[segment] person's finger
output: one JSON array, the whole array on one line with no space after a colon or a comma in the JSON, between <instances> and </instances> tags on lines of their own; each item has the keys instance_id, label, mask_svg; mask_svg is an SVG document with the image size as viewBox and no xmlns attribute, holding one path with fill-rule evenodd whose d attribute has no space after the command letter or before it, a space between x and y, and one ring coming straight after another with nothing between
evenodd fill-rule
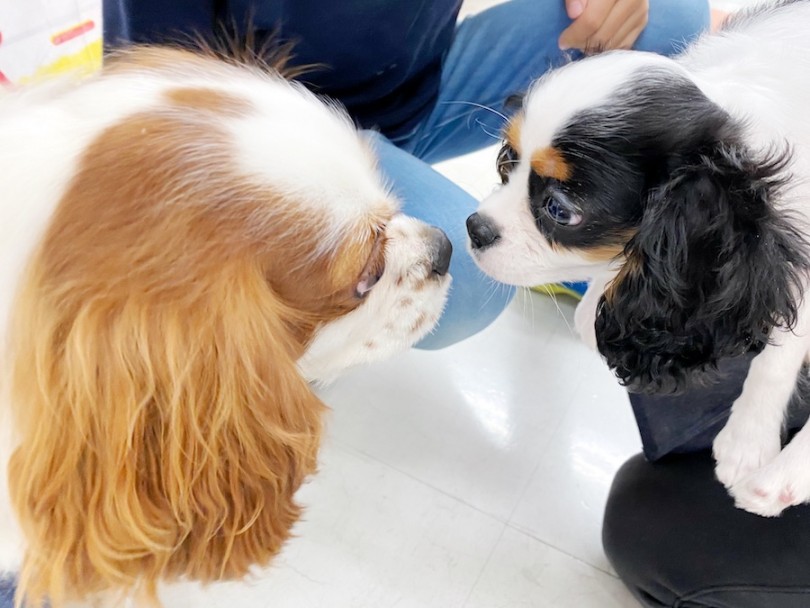
<instances>
[{"instance_id":1,"label":"person's finger","mask_svg":"<svg viewBox=\"0 0 810 608\"><path fill-rule=\"evenodd\" d=\"M566 12L570 19L574 20L581 16L585 9L587 4L587 0L565 0Z\"/></svg>"},{"instance_id":2,"label":"person's finger","mask_svg":"<svg viewBox=\"0 0 810 608\"><path fill-rule=\"evenodd\" d=\"M643 30L643 26L639 26L627 33L624 37L618 38L616 42L611 42L608 48L613 49L631 50Z\"/></svg>"},{"instance_id":3,"label":"person's finger","mask_svg":"<svg viewBox=\"0 0 810 608\"><path fill-rule=\"evenodd\" d=\"M608 17L602 26L588 41L588 49L610 50L621 48L630 48L643 30L648 20L648 5L644 2L639 2L635 0L620 0L615 9Z\"/></svg>"},{"instance_id":4,"label":"person's finger","mask_svg":"<svg viewBox=\"0 0 810 608\"><path fill-rule=\"evenodd\" d=\"M567 28L561 34L558 42L561 49L577 48L582 49L586 47L588 38L597 32L606 19L617 0L589 0L582 14Z\"/></svg>"},{"instance_id":5,"label":"person's finger","mask_svg":"<svg viewBox=\"0 0 810 608\"><path fill-rule=\"evenodd\" d=\"M610 48L615 49L623 49L628 50L633 48L633 46L645 28L647 23L646 19L644 20L639 19L635 25L628 25L625 31L619 32L614 39L618 42L611 42Z\"/></svg>"}]
</instances>

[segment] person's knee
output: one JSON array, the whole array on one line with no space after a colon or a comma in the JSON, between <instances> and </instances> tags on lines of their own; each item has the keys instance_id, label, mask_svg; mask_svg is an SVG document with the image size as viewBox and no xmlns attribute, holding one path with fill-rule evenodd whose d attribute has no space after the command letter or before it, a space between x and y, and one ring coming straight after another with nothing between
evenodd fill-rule
<instances>
[{"instance_id":1,"label":"person's knee","mask_svg":"<svg viewBox=\"0 0 810 608\"><path fill-rule=\"evenodd\" d=\"M790 517L762 518L738 509L714 473L714 461L709 450L668 457L652 465L639 455L629 460L616 475L607 502L603 525L603 544L605 552L620 578L645 606L713 606L803 608L808 606L810 583L807 572L808 544L795 540L810 537L810 507L795 507Z\"/></svg>"},{"instance_id":2,"label":"person's knee","mask_svg":"<svg viewBox=\"0 0 810 608\"><path fill-rule=\"evenodd\" d=\"M488 327L506 308L515 294L515 288L504 285L495 284L492 280L485 277L473 267L469 260L459 260L455 270L457 274L453 276L454 283L451 287L451 294L444 312L435 331L416 344L416 348L424 350L438 350L457 343L478 333ZM467 256L465 250L452 255ZM453 270L451 261L451 274Z\"/></svg>"},{"instance_id":3,"label":"person's knee","mask_svg":"<svg viewBox=\"0 0 810 608\"><path fill-rule=\"evenodd\" d=\"M670 606L675 596L665 581L666 566L661 561L666 561L668 553L671 549L662 535L666 535L669 528L665 521L666 514L660 512L659 505L654 494L653 467L639 454L626 462L615 476L606 505L602 531L603 548L607 557L619 576L628 588L646 607Z\"/></svg>"},{"instance_id":4,"label":"person's knee","mask_svg":"<svg viewBox=\"0 0 810 608\"><path fill-rule=\"evenodd\" d=\"M639 481L643 479L645 466L649 466L640 453L627 461L619 470L614 478L605 508L602 532L603 547L608 558L618 570L634 570L633 564L643 551L643 537L638 531L639 520L647 519L645 504L639 501Z\"/></svg>"}]
</instances>

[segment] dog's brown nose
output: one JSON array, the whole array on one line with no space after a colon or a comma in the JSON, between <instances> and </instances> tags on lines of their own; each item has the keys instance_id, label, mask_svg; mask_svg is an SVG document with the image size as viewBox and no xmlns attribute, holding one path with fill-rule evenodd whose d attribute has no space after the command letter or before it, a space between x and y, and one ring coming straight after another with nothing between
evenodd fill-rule
<instances>
[{"instance_id":1,"label":"dog's brown nose","mask_svg":"<svg viewBox=\"0 0 810 608\"><path fill-rule=\"evenodd\" d=\"M444 276L448 271L453 249L451 242L444 232L438 228L432 227L431 242L430 246L431 248L432 272L439 276Z\"/></svg>"},{"instance_id":2,"label":"dog's brown nose","mask_svg":"<svg viewBox=\"0 0 810 608\"><path fill-rule=\"evenodd\" d=\"M466 222L467 230L473 250L482 250L494 244L500 238L497 229L490 219L478 213L474 213L467 218Z\"/></svg>"}]
</instances>

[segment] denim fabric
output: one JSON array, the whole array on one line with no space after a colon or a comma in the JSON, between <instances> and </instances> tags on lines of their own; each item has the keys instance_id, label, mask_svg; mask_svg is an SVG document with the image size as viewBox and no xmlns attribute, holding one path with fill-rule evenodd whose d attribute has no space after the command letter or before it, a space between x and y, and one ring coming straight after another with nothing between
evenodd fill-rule
<instances>
[{"instance_id":1,"label":"denim fabric","mask_svg":"<svg viewBox=\"0 0 810 608\"><path fill-rule=\"evenodd\" d=\"M0 608L13 608L14 600L14 595L16 587L15 579L9 575L4 576L0 576Z\"/></svg>"}]
</instances>

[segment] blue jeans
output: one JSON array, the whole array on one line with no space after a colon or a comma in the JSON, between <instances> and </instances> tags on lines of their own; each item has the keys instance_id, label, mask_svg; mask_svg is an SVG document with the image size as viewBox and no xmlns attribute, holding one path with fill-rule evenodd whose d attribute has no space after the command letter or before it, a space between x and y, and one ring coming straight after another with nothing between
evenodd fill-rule
<instances>
[{"instance_id":1,"label":"blue jeans","mask_svg":"<svg viewBox=\"0 0 810 608\"><path fill-rule=\"evenodd\" d=\"M418 347L428 349L442 348L473 335L490 324L511 300L515 290L494 283L479 271L466 251L466 218L478 207L475 199L431 168L430 164L492 145L504 125L504 119L496 113L510 115L505 102L510 95L524 93L531 82L544 73L576 56L559 50L557 43L559 35L570 23L561 0L512 0L462 20L444 63L439 97L433 110L413 131L393 142L375 133L369 135L374 139L383 169L403 203L403 211L444 229L455 247L450 269L454 280L448 304L436 331L421 341ZM708 0L650 0L649 23L635 45L636 49L671 55L709 27L710 17ZM492 178L494 184L497 176L493 165Z\"/></svg>"},{"instance_id":2,"label":"blue jeans","mask_svg":"<svg viewBox=\"0 0 810 608\"><path fill-rule=\"evenodd\" d=\"M15 580L12 575L8 574L0 573L0 608L13 608L14 600L14 595L16 587Z\"/></svg>"}]
</instances>

